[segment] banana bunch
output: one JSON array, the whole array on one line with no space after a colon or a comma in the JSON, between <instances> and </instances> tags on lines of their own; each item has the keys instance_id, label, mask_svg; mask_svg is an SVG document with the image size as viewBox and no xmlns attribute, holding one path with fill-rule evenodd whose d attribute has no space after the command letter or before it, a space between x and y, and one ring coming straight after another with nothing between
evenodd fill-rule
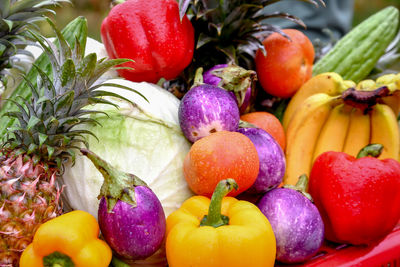
<instances>
[{"instance_id":1,"label":"banana bunch","mask_svg":"<svg viewBox=\"0 0 400 267\"><path fill-rule=\"evenodd\" d=\"M341 151L356 156L361 148L371 143L381 143L384 147L380 158L393 158L399 161L400 145L400 135L397 117L400 111L400 74L390 74L379 77L376 81L370 80L364 80L357 84L351 81L345 80L337 73L323 73L312 78L304 84L291 100L284 114L283 123L286 133L287 144L285 153L287 163L284 184L296 184L299 176L303 174L309 175L314 160L322 153L328 151Z\"/></svg>"}]
</instances>

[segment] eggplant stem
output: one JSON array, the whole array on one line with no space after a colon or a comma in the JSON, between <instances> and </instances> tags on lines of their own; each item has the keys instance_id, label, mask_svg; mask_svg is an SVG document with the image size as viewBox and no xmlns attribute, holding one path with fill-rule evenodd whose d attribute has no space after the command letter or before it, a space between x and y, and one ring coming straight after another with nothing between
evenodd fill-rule
<instances>
[{"instance_id":1,"label":"eggplant stem","mask_svg":"<svg viewBox=\"0 0 400 267\"><path fill-rule=\"evenodd\" d=\"M136 207L135 189L136 186L144 186L148 187L146 183L136 176L132 174L123 172L112 166L97 155L89 150L85 149L80 149L82 154L89 158L102 175L104 177L104 181L100 191L99 199L105 196L107 203L107 208L110 213L119 199L128 203L134 207Z\"/></svg>"},{"instance_id":2,"label":"eggplant stem","mask_svg":"<svg viewBox=\"0 0 400 267\"><path fill-rule=\"evenodd\" d=\"M295 190L301 193L302 194L312 202L313 202L312 196L308 193L307 193L309 181L308 177L306 174L302 174L299 178L296 184L297 185L293 185L287 184L289 185L284 185L283 188L286 188Z\"/></svg>"}]
</instances>

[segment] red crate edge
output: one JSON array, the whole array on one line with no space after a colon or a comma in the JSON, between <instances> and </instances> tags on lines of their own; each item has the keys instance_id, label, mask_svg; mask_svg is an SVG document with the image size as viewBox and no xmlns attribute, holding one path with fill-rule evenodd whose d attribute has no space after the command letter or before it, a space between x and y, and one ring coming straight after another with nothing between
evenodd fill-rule
<instances>
[{"instance_id":1,"label":"red crate edge","mask_svg":"<svg viewBox=\"0 0 400 267\"><path fill-rule=\"evenodd\" d=\"M367 246L336 245L325 243L315 257L303 264L299 265L289 265L291 266L314 267L324 267L339 266L343 267L358 266L400 266L400 223L395 227L391 233L386 236L383 240L375 245ZM288 265L279 265L282 266L290 266Z\"/></svg>"}]
</instances>

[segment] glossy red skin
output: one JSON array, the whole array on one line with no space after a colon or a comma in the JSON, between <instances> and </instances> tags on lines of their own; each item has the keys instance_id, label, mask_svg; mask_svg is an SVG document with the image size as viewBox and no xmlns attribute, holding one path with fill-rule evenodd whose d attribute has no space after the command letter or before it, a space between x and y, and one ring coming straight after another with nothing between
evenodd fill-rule
<instances>
[{"instance_id":1,"label":"glossy red skin","mask_svg":"<svg viewBox=\"0 0 400 267\"><path fill-rule=\"evenodd\" d=\"M104 20L101 26L101 36L107 52L110 58L128 58L135 61L122 65L133 68L133 70L117 70L122 77L135 82L139 82L143 81L155 83L161 78L169 80L177 77L192 60L194 48L194 30L189 19L185 16L180 22L178 3L174 0L131 0L115 6Z\"/></svg>"},{"instance_id":2,"label":"glossy red skin","mask_svg":"<svg viewBox=\"0 0 400 267\"><path fill-rule=\"evenodd\" d=\"M264 91L274 96L282 98L288 98L294 95L299 88L312 76L312 70L315 53L311 41L300 31L293 29L284 29L283 32L290 37L290 40L278 33L274 33L268 36L263 42L267 54L265 55L258 49L255 58L257 77Z\"/></svg>"},{"instance_id":3,"label":"glossy red skin","mask_svg":"<svg viewBox=\"0 0 400 267\"><path fill-rule=\"evenodd\" d=\"M347 243L356 245L373 243L379 241L393 230L400 218L400 163L392 159L381 160L371 157L365 157L358 159L344 153L330 151L322 154L316 159L310 175L309 192L313 198L315 204L319 210L324 222L326 239L340 243Z\"/></svg>"}]
</instances>

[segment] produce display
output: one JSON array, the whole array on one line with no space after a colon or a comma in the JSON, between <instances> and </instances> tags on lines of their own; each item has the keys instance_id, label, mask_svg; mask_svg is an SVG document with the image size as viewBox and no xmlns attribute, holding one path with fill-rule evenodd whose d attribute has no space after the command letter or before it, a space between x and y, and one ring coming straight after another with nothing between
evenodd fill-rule
<instances>
[{"instance_id":1,"label":"produce display","mask_svg":"<svg viewBox=\"0 0 400 267\"><path fill-rule=\"evenodd\" d=\"M370 143L379 143L384 146L380 158L392 158L398 160L400 151L400 137L397 116L399 103L397 93L400 75L383 75L375 81L370 80L368 89L363 89L363 80L354 87L347 88L347 84L353 84L353 82L345 81L336 73L325 73L313 77L303 85L299 92L299 96L295 96L289 104L285 114L283 122L287 121L286 125L286 155L287 167L284 182L290 184L295 184L299 176L303 174L309 175L315 159L325 151L342 151L351 155L356 156L359 150Z\"/></svg>"},{"instance_id":2,"label":"produce display","mask_svg":"<svg viewBox=\"0 0 400 267\"><path fill-rule=\"evenodd\" d=\"M72 4L67 0L8 0L0 2L0 246L0 266L51 266L246 267L264 267L285 264L306 264L326 255L325 246L335 244L359 251L364 260L381 244L400 246L400 241L386 241L387 237L394 235L400 221L400 71L383 67L382 60L394 61L393 48L399 49L399 10L391 6L378 11L346 34L325 54L316 56L317 46L300 30L280 28L267 22L270 18L287 19L305 27L304 23L294 15L279 12L267 14L261 10L276 1L249 0L245 1L137 0L115 1L99 29L101 42L88 38L86 18L78 17L60 30L48 15L55 5ZM35 21L46 23L54 31L54 38L44 37ZM311 8L324 8L324 1L306 0ZM379 262L381 266L400 259L397 255Z\"/></svg>"}]
</instances>

